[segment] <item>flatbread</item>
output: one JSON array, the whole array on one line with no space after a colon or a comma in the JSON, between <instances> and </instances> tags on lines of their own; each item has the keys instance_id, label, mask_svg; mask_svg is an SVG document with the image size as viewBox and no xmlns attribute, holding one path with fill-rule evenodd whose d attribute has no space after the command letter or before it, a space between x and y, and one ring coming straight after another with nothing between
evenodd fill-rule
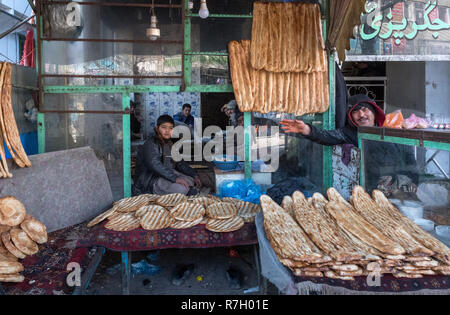
<instances>
[{"instance_id":1,"label":"flatbread","mask_svg":"<svg viewBox=\"0 0 450 315\"><path fill-rule=\"evenodd\" d=\"M46 243L48 238L47 231L45 225L39 221L31 217L26 217L24 221L22 222L20 226L32 240L40 244Z\"/></svg>"},{"instance_id":2,"label":"flatbread","mask_svg":"<svg viewBox=\"0 0 450 315\"><path fill-rule=\"evenodd\" d=\"M182 221L197 221L200 219L202 219L206 212L204 207L200 204L198 204L190 202L184 202L179 204L172 209L170 210L170 214L174 219Z\"/></svg>"},{"instance_id":3,"label":"flatbread","mask_svg":"<svg viewBox=\"0 0 450 315\"><path fill-rule=\"evenodd\" d=\"M24 268L22 264L18 262L8 261L1 261L0 259L0 274L14 274L20 272L24 270Z\"/></svg>"},{"instance_id":4,"label":"flatbread","mask_svg":"<svg viewBox=\"0 0 450 315\"><path fill-rule=\"evenodd\" d=\"M185 229L193 227L199 224L203 221L203 217L193 221L189 221L173 220L173 221L170 226L170 228L179 229Z\"/></svg>"},{"instance_id":5,"label":"flatbread","mask_svg":"<svg viewBox=\"0 0 450 315\"><path fill-rule=\"evenodd\" d=\"M4 232L6 232L11 231L9 230L13 227L6 225L0 225L0 234Z\"/></svg>"},{"instance_id":6,"label":"flatbread","mask_svg":"<svg viewBox=\"0 0 450 315\"><path fill-rule=\"evenodd\" d=\"M205 208L209 206L211 204L217 202L217 200L209 196L200 196L187 200L193 203L199 204Z\"/></svg>"},{"instance_id":7,"label":"flatbread","mask_svg":"<svg viewBox=\"0 0 450 315\"><path fill-rule=\"evenodd\" d=\"M13 243L17 248L18 249L25 254L29 255L33 255L37 253L39 250L38 246L35 241L34 241L28 236L26 232L19 228L14 228L8 233L10 233L11 239Z\"/></svg>"},{"instance_id":8,"label":"flatbread","mask_svg":"<svg viewBox=\"0 0 450 315\"><path fill-rule=\"evenodd\" d=\"M153 195L145 194L133 197L122 199L121 201L114 205L118 209L115 211L119 212L124 213L134 212L136 211L143 206L148 205L152 202L154 201L154 199Z\"/></svg>"},{"instance_id":9,"label":"flatbread","mask_svg":"<svg viewBox=\"0 0 450 315\"><path fill-rule=\"evenodd\" d=\"M235 205L231 203L227 202L217 202L210 205L206 208L206 214L209 218L214 219L226 219L234 217L237 213L237 209Z\"/></svg>"},{"instance_id":10,"label":"flatbread","mask_svg":"<svg viewBox=\"0 0 450 315\"><path fill-rule=\"evenodd\" d=\"M140 227L140 220L133 215L135 214L129 213L123 213L123 214L116 216L108 221L109 222L105 224L105 228L108 229L116 231L131 231L136 229Z\"/></svg>"},{"instance_id":11,"label":"flatbread","mask_svg":"<svg viewBox=\"0 0 450 315\"><path fill-rule=\"evenodd\" d=\"M140 223L143 229L148 230L157 230L166 228L170 227L174 220L173 219L170 215L169 211L166 210L162 208L160 209L155 209L151 211L147 211L140 219Z\"/></svg>"},{"instance_id":12,"label":"flatbread","mask_svg":"<svg viewBox=\"0 0 450 315\"><path fill-rule=\"evenodd\" d=\"M0 274L0 282L4 282L19 283L24 281L25 279L26 278L22 275L18 274Z\"/></svg>"},{"instance_id":13,"label":"flatbread","mask_svg":"<svg viewBox=\"0 0 450 315\"><path fill-rule=\"evenodd\" d=\"M4 246L5 246L8 251L16 257L20 259L24 259L26 256L25 254L18 249L17 248L11 241L11 239L10 232L5 232L1 234L1 238Z\"/></svg>"},{"instance_id":14,"label":"flatbread","mask_svg":"<svg viewBox=\"0 0 450 315\"><path fill-rule=\"evenodd\" d=\"M239 202L235 203L238 212L237 214L243 218L249 218L254 217L262 210L260 206L256 204L244 201L237 201Z\"/></svg>"},{"instance_id":15,"label":"flatbread","mask_svg":"<svg viewBox=\"0 0 450 315\"><path fill-rule=\"evenodd\" d=\"M7 196L0 199L0 224L5 225L12 226L16 226L21 224L24 219L26 214L26 210L24 205L16 198L12 196Z\"/></svg>"},{"instance_id":16,"label":"flatbread","mask_svg":"<svg viewBox=\"0 0 450 315\"><path fill-rule=\"evenodd\" d=\"M94 218L93 220L88 223L87 227L91 227L101 222L107 218L109 218L114 214L115 214L118 208L119 207L113 206L112 208Z\"/></svg>"},{"instance_id":17,"label":"flatbread","mask_svg":"<svg viewBox=\"0 0 450 315\"><path fill-rule=\"evenodd\" d=\"M206 225L206 229L213 232L230 232L238 230L244 226L244 220L241 218L237 216L227 219L209 219Z\"/></svg>"},{"instance_id":18,"label":"flatbread","mask_svg":"<svg viewBox=\"0 0 450 315\"><path fill-rule=\"evenodd\" d=\"M160 196L155 202L160 205L164 207L173 207L180 203L187 201L188 197L182 194L177 193L175 194L169 194Z\"/></svg>"}]
</instances>

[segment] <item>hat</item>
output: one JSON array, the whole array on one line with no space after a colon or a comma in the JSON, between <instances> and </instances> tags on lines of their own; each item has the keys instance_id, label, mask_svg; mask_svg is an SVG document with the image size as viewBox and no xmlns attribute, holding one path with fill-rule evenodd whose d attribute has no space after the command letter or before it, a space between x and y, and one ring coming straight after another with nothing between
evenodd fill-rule
<instances>
[{"instance_id":1,"label":"hat","mask_svg":"<svg viewBox=\"0 0 450 315\"><path fill-rule=\"evenodd\" d=\"M160 116L157 120L157 125L158 127L165 123L171 123L172 125L176 124L174 123L174 119L171 116L167 115L164 115Z\"/></svg>"},{"instance_id":2,"label":"hat","mask_svg":"<svg viewBox=\"0 0 450 315\"><path fill-rule=\"evenodd\" d=\"M236 100L232 100L226 104L226 108L231 109L235 109L237 107L237 103Z\"/></svg>"},{"instance_id":3,"label":"hat","mask_svg":"<svg viewBox=\"0 0 450 315\"><path fill-rule=\"evenodd\" d=\"M361 109L362 108L366 108L372 111L374 115L376 115L376 111L373 105L369 103L363 102L361 103L360 103L356 106L354 107L353 111L357 111Z\"/></svg>"}]
</instances>

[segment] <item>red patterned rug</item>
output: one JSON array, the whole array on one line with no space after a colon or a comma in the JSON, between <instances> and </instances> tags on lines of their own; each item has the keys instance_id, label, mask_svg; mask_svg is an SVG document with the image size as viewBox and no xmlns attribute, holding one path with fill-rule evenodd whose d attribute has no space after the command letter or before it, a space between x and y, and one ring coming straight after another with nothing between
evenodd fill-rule
<instances>
[{"instance_id":1,"label":"red patterned rug","mask_svg":"<svg viewBox=\"0 0 450 315\"><path fill-rule=\"evenodd\" d=\"M173 229L169 228L155 231L150 231L140 228L132 231L124 232L117 232L103 228L106 223L102 223L93 227L81 238L77 241L77 247L82 247L101 246L116 251L141 251L174 248L199 248L226 247L257 244L256 226L252 223L247 223L240 229L234 232L220 233L212 232L207 230L204 225L200 225L187 229Z\"/></svg>"},{"instance_id":2,"label":"red patterned rug","mask_svg":"<svg viewBox=\"0 0 450 315\"><path fill-rule=\"evenodd\" d=\"M433 291L439 291L443 292L450 289L450 276L425 276L422 278L417 279L401 278L396 278L391 274L381 276L380 286L368 286L367 277L355 277L355 281L346 281L337 279L304 277L294 277L294 280L298 288L302 289L302 283L309 282L319 285L326 285L327 289L326 290L322 288L323 293L340 294L351 293L348 290L371 293L383 293L387 294L394 293L410 292L412 293L425 290L426 294L430 293L433 294Z\"/></svg>"},{"instance_id":3,"label":"red patterned rug","mask_svg":"<svg viewBox=\"0 0 450 315\"><path fill-rule=\"evenodd\" d=\"M25 275L25 280L21 283L0 283L7 295L65 295L72 294L76 287L72 287L68 285L66 280L69 274L72 270L67 271L68 264L74 262L79 264L82 272L86 270L91 260L95 253L95 249L83 248L77 248L76 243L78 238L85 232L84 224L49 233L48 243L39 246L39 252L32 256L28 256L20 262L24 265L24 270L21 274Z\"/></svg>"}]
</instances>

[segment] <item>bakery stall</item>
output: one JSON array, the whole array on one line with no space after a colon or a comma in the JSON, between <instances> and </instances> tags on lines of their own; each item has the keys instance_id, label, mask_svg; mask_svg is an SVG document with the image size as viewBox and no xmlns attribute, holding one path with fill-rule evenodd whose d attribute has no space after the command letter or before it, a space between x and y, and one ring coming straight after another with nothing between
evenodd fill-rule
<instances>
[{"instance_id":1,"label":"bakery stall","mask_svg":"<svg viewBox=\"0 0 450 315\"><path fill-rule=\"evenodd\" d=\"M441 47L447 47L448 9L446 3L419 3L415 1L368 1L365 8L369 14L360 19L359 13L350 23L346 18L344 2L332 4L335 14L340 11L340 21L348 30L348 36L355 35L359 46L355 48L355 40L337 41L335 46L340 60L344 60L348 48L347 60L364 63L381 62L385 72L377 72L385 77L359 77L350 84L349 91L365 92L381 103L389 118L402 117L395 124L390 121L383 127L359 128L359 149L353 150L361 155L360 167L353 183L347 188L338 183L324 193L315 193L310 198L300 191L284 197L281 203L273 198L265 196L261 198L263 212L256 219L263 273L284 294L307 294L312 292L322 294L448 294L449 246L448 231L447 147L448 135L445 129L446 103L435 99L439 95L445 99L448 77L445 70L448 66L448 47L445 54ZM417 80L415 92L408 94L409 77ZM367 23L373 27L373 41L366 43L368 30ZM376 48L371 53L358 51L359 47L368 48L369 44ZM391 36L395 27L410 31ZM424 78L434 83L434 89L429 88ZM430 33L433 23L440 32ZM395 110L401 110L405 119ZM357 232L356 226L365 228ZM392 49L379 49L384 46ZM404 38L407 33L411 38Z\"/></svg>"}]
</instances>

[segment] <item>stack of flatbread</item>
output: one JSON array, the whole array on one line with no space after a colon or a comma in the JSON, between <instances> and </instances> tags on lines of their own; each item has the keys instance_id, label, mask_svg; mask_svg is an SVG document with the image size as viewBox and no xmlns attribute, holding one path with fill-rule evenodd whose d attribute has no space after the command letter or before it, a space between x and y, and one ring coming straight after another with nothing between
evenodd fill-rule
<instances>
[{"instance_id":1,"label":"stack of flatbread","mask_svg":"<svg viewBox=\"0 0 450 315\"><path fill-rule=\"evenodd\" d=\"M356 186L348 203L333 187L327 191L328 199L317 193L308 199L299 191L290 196L286 196L280 206L267 196L261 196L261 205L263 210L265 230L269 241L282 264L290 268L297 276L316 277L325 277L346 280L353 280L355 276L390 274L400 278L420 278L426 275L450 275L450 248L420 228L391 204L381 191L374 190L371 197L362 187Z\"/></svg>"},{"instance_id":2,"label":"stack of flatbread","mask_svg":"<svg viewBox=\"0 0 450 315\"><path fill-rule=\"evenodd\" d=\"M107 219L109 221L105 224L105 228L117 231L130 231L141 227L147 230L157 230L166 228L185 229L201 224L206 224L206 229L216 232L231 232L239 229L247 222L253 222L256 215L262 208L258 205L232 198L227 198L221 199L212 195L202 196L194 196L188 197L181 194L155 195L150 194L145 194L134 197L125 198L114 203L110 209L96 217L87 224L89 228Z\"/></svg>"},{"instance_id":3,"label":"stack of flatbread","mask_svg":"<svg viewBox=\"0 0 450 315\"><path fill-rule=\"evenodd\" d=\"M47 234L46 227L40 222L26 213L25 206L18 200L14 197L9 196L0 198L0 282L20 282L24 281L24 276L19 273L24 270L23 265L17 260L23 259L28 255L35 255L39 250L38 245L47 242Z\"/></svg>"},{"instance_id":4,"label":"stack of flatbread","mask_svg":"<svg viewBox=\"0 0 450 315\"><path fill-rule=\"evenodd\" d=\"M5 143L15 163L20 167L30 167L31 163L26 154L21 142L19 133L15 119L12 104L11 93L12 87L11 82L12 64L5 62L0 62L0 140L0 178L10 178L12 175L8 168L5 155L4 144Z\"/></svg>"},{"instance_id":5,"label":"stack of flatbread","mask_svg":"<svg viewBox=\"0 0 450 315\"><path fill-rule=\"evenodd\" d=\"M327 59L322 37L320 7L316 4L304 3L266 3L254 2L252 37L251 41L245 40L240 42L231 41L228 46L230 62L230 69L236 100L241 111L246 112L250 111L263 113L274 112L292 113L300 116L306 114L324 112L329 108Z\"/></svg>"}]
</instances>

